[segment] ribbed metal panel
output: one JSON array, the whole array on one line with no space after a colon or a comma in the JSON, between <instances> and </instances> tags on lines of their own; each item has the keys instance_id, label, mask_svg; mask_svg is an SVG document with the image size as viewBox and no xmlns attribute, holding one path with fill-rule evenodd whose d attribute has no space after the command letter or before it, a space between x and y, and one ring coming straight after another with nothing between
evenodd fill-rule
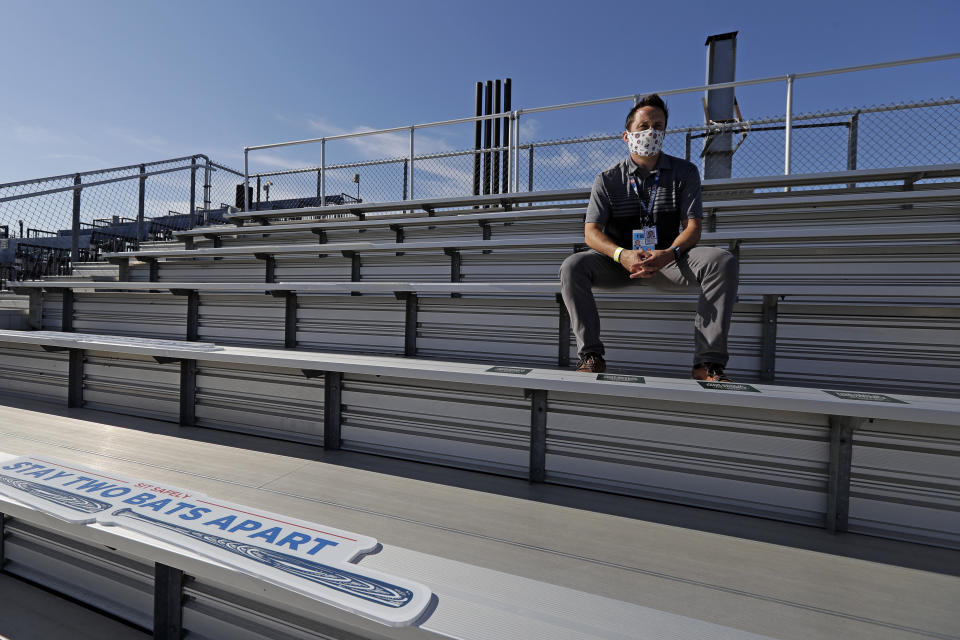
<instances>
[{"instance_id":1,"label":"ribbed metal panel","mask_svg":"<svg viewBox=\"0 0 960 640\"><path fill-rule=\"evenodd\" d=\"M87 351L84 366L84 407L175 422L179 420L179 401L180 367L178 363L160 364L145 356L128 356L118 357L114 354Z\"/></svg>"},{"instance_id":2,"label":"ribbed metal panel","mask_svg":"<svg viewBox=\"0 0 960 640\"><path fill-rule=\"evenodd\" d=\"M208 579L190 581L183 590L187 597L183 609L183 627L189 638L199 640L261 640L267 638L274 640L360 640L362 636L346 631L336 629L328 624L296 614L289 610L282 610L238 594L227 585L214 584Z\"/></svg>"},{"instance_id":3,"label":"ribbed metal panel","mask_svg":"<svg viewBox=\"0 0 960 640\"><path fill-rule=\"evenodd\" d=\"M159 263L159 281L164 282L263 282L265 271L263 262L252 257L243 259L231 258L216 259L212 258L197 258L185 260L172 260ZM149 270L147 265L135 264L130 267L130 281L144 282L149 280Z\"/></svg>"},{"instance_id":4,"label":"ribbed metal panel","mask_svg":"<svg viewBox=\"0 0 960 640\"><path fill-rule=\"evenodd\" d=\"M717 223L718 230L726 230L750 228L759 228L765 225L786 225L795 227L833 225L869 225L887 223L903 223L905 214L909 216L909 224L932 223L960 220L960 206L930 205L914 205L914 209L906 210L898 206L883 206L871 205L852 208L836 207L824 207L813 209L789 210L759 210L743 212L733 212L723 211L718 214Z\"/></svg>"},{"instance_id":5,"label":"ribbed metal panel","mask_svg":"<svg viewBox=\"0 0 960 640\"><path fill-rule=\"evenodd\" d=\"M285 303L284 299L268 295L259 294L235 295L206 294L200 295L199 316L199 341L237 345L267 347L284 347L284 333Z\"/></svg>"},{"instance_id":6,"label":"ribbed metal panel","mask_svg":"<svg viewBox=\"0 0 960 640\"><path fill-rule=\"evenodd\" d=\"M404 351L405 303L390 296L298 295L298 329L297 334L298 348L322 351L343 351L401 355Z\"/></svg>"},{"instance_id":7,"label":"ribbed metal panel","mask_svg":"<svg viewBox=\"0 0 960 640\"><path fill-rule=\"evenodd\" d=\"M414 381L371 376L345 375L342 388L342 448L347 449L509 475L526 476L529 462L530 401L524 398L523 390Z\"/></svg>"},{"instance_id":8,"label":"ribbed metal panel","mask_svg":"<svg viewBox=\"0 0 960 640\"><path fill-rule=\"evenodd\" d=\"M558 281L560 267L564 259L573 253L573 245L564 250L548 249L513 249L493 250L488 254L484 254L482 250L470 250L462 252L462 281L467 282L479 282L544 281Z\"/></svg>"},{"instance_id":9,"label":"ribbed metal panel","mask_svg":"<svg viewBox=\"0 0 960 640\"><path fill-rule=\"evenodd\" d=\"M63 296L61 292L44 292L42 295L42 330L48 330L59 331L62 327L62 304Z\"/></svg>"},{"instance_id":10,"label":"ribbed metal panel","mask_svg":"<svg viewBox=\"0 0 960 640\"><path fill-rule=\"evenodd\" d=\"M597 299L601 322L601 336L607 353L605 357L612 369L628 373L665 375L688 377L693 364L694 346L694 327L697 305L695 292L688 296L686 301L677 296L646 297L650 293L638 291L637 295L644 296L642 305L628 295L610 294L598 294ZM730 374L755 378L760 370L761 324L760 305L755 303L739 303L735 308L729 338L730 361L727 369ZM571 348L571 353L576 354L575 343Z\"/></svg>"},{"instance_id":11,"label":"ribbed metal panel","mask_svg":"<svg viewBox=\"0 0 960 640\"><path fill-rule=\"evenodd\" d=\"M553 298L532 299L421 297L418 302L419 308L417 336L417 356L463 361L484 361L496 364L524 364L528 366L555 366L557 362L559 305Z\"/></svg>"},{"instance_id":12,"label":"ribbed metal panel","mask_svg":"<svg viewBox=\"0 0 960 640\"><path fill-rule=\"evenodd\" d=\"M849 526L850 531L936 544L960 549L960 415L956 426L937 426L880 420L865 424L854 433Z\"/></svg>"},{"instance_id":13,"label":"ribbed metal panel","mask_svg":"<svg viewBox=\"0 0 960 640\"><path fill-rule=\"evenodd\" d=\"M63 406L66 402L68 391L68 357L66 353L47 353L40 346L0 343L0 393L48 400Z\"/></svg>"},{"instance_id":14,"label":"ribbed metal panel","mask_svg":"<svg viewBox=\"0 0 960 640\"><path fill-rule=\"evenodd\" d=\"M373 253L361 254L361 281L391 282L451 282L451 258L443 254L441 250L437 249L431 252L413 252L398 256L392 253Z\"/></svg>"},{"instance_id":15,"label":"ribbed metal panel","mask_svg":"<svg viewBox=\"0 0 960 640\"><path fill-rule=\"evenodd\" d=\"M181 340L185 338L186 314L186 298L181 296L172 296L166 292L157 294L134 292L121 293L111 292L76 293L74 305L74 330L81 333L134 336L148 338Z\"/></svg>"},{"instance_id":16,"label":"ribbed metal panel","mask_svg":"<svg viewBox=\"0 0 960 640\"><path fill-rule=\"evenodd\" d=\"M309 379L294 370L224 364L200 363L197 374L196 417L197 425L266 436L280 439L322 444L324 415L324 377Z\"/></svg>"},{"instance_id":17,"label":"ribbed metal panel","mask_svg":"<svg viewBox=\"0 0 960 640\"><path fill-rule=\"evenodd\" d=\"M305 282L334 282L351 281L351 260L338 254L321 257L317 254L303 257L285 256L278 256L276 260L276 281ZM264 267L261 261L261 269L257 278L250 281L264 281Z\"/></svg>"},{"instance_id":18,"label":"ribbed metal panel","mask_svg":"<svg viewBox=\"0 0 960 640\"><path fill-rule=\"evenodd\" d=\"M4 552L7 560L4 571L27 579L150 630L153 625L153 566L115 550L93 546L78 539L43 530L15 519L8 519L5 525L7 536L4 541Z\"/></svg>"},{"instance_id":19,"label":"ribbed metal panel","mask_svg":"<svg viewBox=\"0 0 960 640\"><path fill-rule=\"evenodd\" d=\"M788 300L780 304L778 315L777 381L786 384L840 388L867 388L878 391L906 392L921 395L955 395L960 383L960 307L877 304L848 305L838 304L805 304Z\"/></svg>"},{"instance_id":20,"label":"ribbed metal panel","mask_svg":"<svg viewBox=\"0 0 960 640\"><path fill-rule=\"evenodd\" d=\"M717 406L702 409L695 406L625 398L601 403L594 397L572 394L560 398L553 394L548 399L546 481L598 489L822 526L826 507L827 465L829 446L829 429L825 416L799 413L764 411Z\"/></svg>"}]
</instances>

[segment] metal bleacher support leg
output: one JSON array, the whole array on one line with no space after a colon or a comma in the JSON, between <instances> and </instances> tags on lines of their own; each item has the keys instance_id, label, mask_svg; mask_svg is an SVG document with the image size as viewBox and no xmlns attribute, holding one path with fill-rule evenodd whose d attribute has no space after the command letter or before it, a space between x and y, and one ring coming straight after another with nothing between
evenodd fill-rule
<instances>
[{"instance_id":1,"label":"metal bleacher support leg","mask_svg":"<svg viewBox=\"0 0 960 640\"><path fill-rule=\"evenodd\" d=\"M5 515L0 511L0 573L2 573L6 561L5 556Z\"/></svg>"},{"instance_id":2,"label":"metal bleacher support leg","mask_svg":"<svg viewBox=\"0 0 960 640\"><path fill-rule=\"evenodd\" d=\"M129 258L122 258L117 260L118 270L118 281L123 282L127 282L130 280L129 265Z\"/></svg>"},{"instance_id":3,"label":"metal bleacher support leg","mask_svg":"<svg viewBox=\"0 0 960 640\"><path fill-rule=\"evenodd\" d=\"M155 258L143 259L148 265L149 269L148 282L159 282L159 263Z\"/></svg>"},{"instance_id":4,"label":"metal bleacher support leg","mask_svg":"<svg viewBox=\"0 0 960 640\"><path fill-rule=\"evenodd\" d=\"M28 328L32 330L42 330L43 305L43 294L42 290L36 289L31 289L29 293L29 303Z\"/></svg>"},{"instance_id":5,"label":"metal bleacher support leg","mask_svg":"<svg viewBox=\"0 0 960 640\"><path fill-rule=\"evenodd\" d=\"M68 351L68 391L67 406L70 408L78 408L83 406L83 395L84 365L85 353L83 349L70 348Z\"/></svg>"},{"instance_id":6,"label":"metal bleacher support leg","mask_svg":"<svg viewBox=\"0 0 960 640\"><path fill-rule=\"evenodd\" d=\"M276 260L274 255L262 253L255 253L254 256L257 259L263 260L265 264L265 276L264 283L272 283L276 282Z\"/></svg>"},{"instance_id":7,"label":"metal bleacher support leg","mask_svg":"<svg viewBox=\"0 0 960 640\"><path fill-rule=\"evenodd\" d=\"M290 349L295 349L297 344L297 320L298 302L296 293L292 291L286 291L284 296L285 300L285 314L284 347Z\"/></svg>"},{"instance_id":8,"label":"metal bleacher support leg","mask_svg":"<svg viewBox=\"0 0 960 640\"><path fill-rule=\"evenodd\" d=\"M864 420L856 417L830 415L829 419L830 431L830 446L828 474L826 527L829 532L833 533L846 531L848 527L850 490L853 444L853 433L860 427Z\"/></svg>"},{"instance_id":9,"label":"metal bleacher support leg","mask_svg":"<svg viewBox=\"0 0 960 640\"><path fill-rule=\"evenodd\" d=\"M546 473L546 431L547 409L547 390L527 390L527 394L531 399L531 422L529 476L529 481L539 483L544 482Z\"/></svg>"},{"instance_id":10,"label":"metal bleacher support leg","mask_svg":"<svg viewBox=\"0 0 960 640\"><path fill-rule=\"evenodd\" d=\"M412 292L395 292L395 297L399 300L405 301L405 322L404 345L404 355L407 357L415 357L417 353L418 303L418 296Z\"/></svg>"},{"instance_id":11,"label":"metal bleacher support leg","mask_svg":"<svg viewBox=\"0 0 960 640\"><path fill-rule=\"evenodd\" d=\"M324 375L325 384L324 395L324 448L330 450L339 450L341 443L341 404L342 372L326 371Z\"/></svg>"},{"instance_id":12,"label":"metal bleacher support leg","mask_svg":"<svg viewBox=\"0 0 960 640\"><path fill-rule=\"evenodd\" d=\"M454 248L445 248L443 252L451 258L451 270L450 283L462 282L462 255L460 251ZM461 297L461 293L451 293L451 298L457 298Z\"/></svg>"},{"instance_id":13,"label":"metal bleacher support leg","mask_svg":"<svg viewBox=\"0 0 960 640\"><path fill-rule=\"evenodd\" d=\"M763 296L762 309L761 357L760 380L767 382L773 382L775 378L775 368L777 335L778 295L774 294L767 294Z\"/></svg>"},{"instance_id":14,"label":"metal bleacher support leg","mask_svg":"<svg viewBox=\"0 0 960 640\"><path fill-rule=\"evenodd\" d=\"M198 364L197 360L189 359L182 359L180 362L180 399L179 424L182 426L196 426L196 381L198 368Z\"/></svg>"},{"instance_id":15,"label":"metal bleacher support leg","mask_svg":"<svg viewBox=\"0 0 960 640\"><path fill-rule=\"evenodd\" d=\"M153 639L158 640L179 640L183 637L182 614L184 574L181 570L155 562Z\"/></svg>"},{"instance_id":16,"label":"metal bleacher support leg","mask_svg":"<svg viewBox=\"0 0 960 640\"><path fill-rule=\"evenodd\" d=\"M570 343L571 321L569 314L561 294L557 293L556 298L559 308L558 345L558 367L569 367L570 363Z\"/></svg>"},{"instance_id":17,"label":"metal bleacher support leg","mask_svg":"<svg viewBox=\"0 0 960 640\"><path fill-rule=\"evenodd\" d=\"M64 289L62 292L62 303L61 332L73 332L74 306L74 293L72 289Z\"/></svg>"}]
</instances>

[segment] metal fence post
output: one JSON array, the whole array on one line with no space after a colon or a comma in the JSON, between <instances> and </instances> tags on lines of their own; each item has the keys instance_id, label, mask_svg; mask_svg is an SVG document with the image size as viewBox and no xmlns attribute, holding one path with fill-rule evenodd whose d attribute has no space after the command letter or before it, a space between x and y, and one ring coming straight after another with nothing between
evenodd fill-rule
<instances>
[{"instance_id":1,"label":"metal fence post","mask_svg":"<svg viewBox=\"0 0 960 640\"><path fill-rule=\"evenodd\" d=\"M196 156L191 158L190 183L190 199L189 222L190 229L197 226L196 209L196 173L197 167L196 160Z\"/></svg>"},{"instance_id":2,"label":"metal fence post","mask_svg":"<svg viewBox=\"0 0 960 640\"><path fill-rule=\"evenodd\" d=\"M204 204L203 208L205 213L205 218L203 222L206 223L206 212L210 211L211 199L211 173L210 160L206 159L204 171Z\"/></svg>"},{"instance_id":3,"label":"metal fence post","mask_svg":"<svg viewBox=\"0 0 960 640\"><path fill-rule=\"evenodd\" d=\"M529 148L529 155L528 178L528 191L533 191L534 171L534 147L532 143Z\"/></svg>"},{"instance_id":4,"label":"metal fence post","mask_svg":"<svg viewBox=\"0 0 960 640\"><path fill-rule=\"evenodd\" d=\"M685 135L685 160L690 161L691 145L691 134L688 130Z\"/></svg>"},{"instance_id":5,"label":"metal fence post","mask_svg":"<svg viewBox=\"0 0 960 640\"><path fill-rule=\"evenodd\" d=\"M415 125L410 125L409 162L409 180L410 200L414 199L414 145Z\"/></svg>"},{"instance_id":6,"label":"metal fence post","mask_svg":"<svg viewBox=\"0 0 960 640\"><path fill-rule=\"evenodd\" d=\"M75 188L73 192L72 227L71 246L71 275L75 265L79 260L79 242L80 220L81 192L83 188ZM74 176L74 185L79 186L82 181L79 173ZM21 236L23 235L21 227Z\"/></svg>"},{"instance_id":7,"label":"metal fence post","mask_svg":"<svg viewBox=\"0 0 960 640\"><path fill-rule=\"evenodd\" d=\"M249 177L249 152L248 148L244 148L244 172L243 195L243 212L249 211L248 193Z\"/></svg>"},{"instance_id":8,"label":"metal fence post","mask_svg":"<svg viewBox=\"0 0 960 640\"><path fill-rule=\"evenodd\" d=\"M137 250L139 250L141 241L143 237L145 206L145 184L146 180L145 173L145 165L141 164L139 168L140 173L138 195L138 209L136 226L137 236L135 245Z\"/></svg>"},{"instance_id":9,"label":"metal fence post","mask_svg":"<svg viewBox=\"0 0 960 640\"><path fill-rule=\"evenodd\" d=\"M403 176L402 199L407 201L408 187L408 176L409 166L408 168L409 160L404 158L403 165Z\"/></svg>"},{"instance_id":10,"label":"metal fence post","mask_svg":"<svg viewBox=\"0 0 960 640\"><path fill-rule=\"evenodd\" d=\"M511 192L515 193L519 191L519 181L518 177L519 165L519 137L520 131L519 126L520 112L517 110L512 112L512 125L513 129L512 142L513 146L511 158L512 165L510 170L511 182Z\"/></svg>"},{"instance_id":11,"label":"metal fence post","mask_svg":"<svg viewBox=\"0 0 960 640\"><path fill-rule=\"evenodd\" d=\"M786 106L785 129L785 146L784 175L790 175L791 171L792 149L791 143L792 141L793 95L793 89L794 77L792 74L787 76L786 80L787 84Z\"/></svg>"},{"instance_id":12,"label":"metal fence post","mask_svg":"<svg viewBox=\"0 0 960 640\"><path fill-rule=\"evenodd\" d=\"M256 202L257 210L260 211L261 197L261 176L258 174L256 178Z\"/></svg>"},{"instance_id":13,"label":"metal fence post","mask_svg":"<svg viewBox=\"0 0 960 640\"><path fill-rule=\"evenodd\" d=\"M325 156L325 139L321 139L320 143L321 145L321 156L320 179L320 206L326 206L325 185L325 173L326 169Z\"/></svg>"},{"instance_id":14,"label":"metal fence post","mask_svg":"<svg viewBox=\"0 0 960 640\"><path fill-rule=\"evenodd\" d=\"M860 111L858 110L851 116L848 128L847 170L856 170L858 162L858 128ZM849 183L848 188L853 188L857 185L854 183Z\"/></svg>"}]
</instances>

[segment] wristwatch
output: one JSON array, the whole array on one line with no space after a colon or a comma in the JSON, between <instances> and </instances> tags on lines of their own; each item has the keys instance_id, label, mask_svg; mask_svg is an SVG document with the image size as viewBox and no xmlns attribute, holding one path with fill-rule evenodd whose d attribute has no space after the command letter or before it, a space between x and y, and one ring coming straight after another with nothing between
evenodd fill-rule
<instances>
[{"instance_id":1,"label":"wristwatch","mask_svg":"<svg viewBox=\"0 0 960 640\"><path fill-rule=\"evenodd\" d=\"M678 261L680 259L681 255L679 246L672 246L671 249L673 251L675 259L676 260Z\"/></svg>"}]
</instances>

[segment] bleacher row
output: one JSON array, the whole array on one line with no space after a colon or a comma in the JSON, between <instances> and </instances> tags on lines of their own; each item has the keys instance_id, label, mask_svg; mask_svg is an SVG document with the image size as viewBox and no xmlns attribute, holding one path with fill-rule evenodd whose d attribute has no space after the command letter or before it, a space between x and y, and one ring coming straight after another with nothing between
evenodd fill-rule
<instances>
[{"instance_id":1,"label":"bleacher row","mask_svg":"<svg viewBox=\"0 0 960 640\"><path fill-rule=\"evenodd\" d=\"M176 240L104 256L119 267L116 281L64 279L17 283L16 291L30 294L31 327L51 332L0 336L3 386L25 395L163 419L631 494L844 529L956 546L960 404L950 398L960 382L960 188L960 165L704 181L706 228L701 244L730 248L740 259L741 287L732 330L729 372L741 385L708 389L688 380L696 293L666 294L637 287L598 294L611 372L645 376L602 379L561 371L576 360L567 316L559 297L558 269L564 257L583 247L582 223L588 192L579 190L244 212L227 216L228 224L175 232ZM174 342L139 346L116 339L116 335ZM192 350L179 341L221 344L221 351ZM73 334L113 336L83 342Z\"/></svg>"}]
</instances>

